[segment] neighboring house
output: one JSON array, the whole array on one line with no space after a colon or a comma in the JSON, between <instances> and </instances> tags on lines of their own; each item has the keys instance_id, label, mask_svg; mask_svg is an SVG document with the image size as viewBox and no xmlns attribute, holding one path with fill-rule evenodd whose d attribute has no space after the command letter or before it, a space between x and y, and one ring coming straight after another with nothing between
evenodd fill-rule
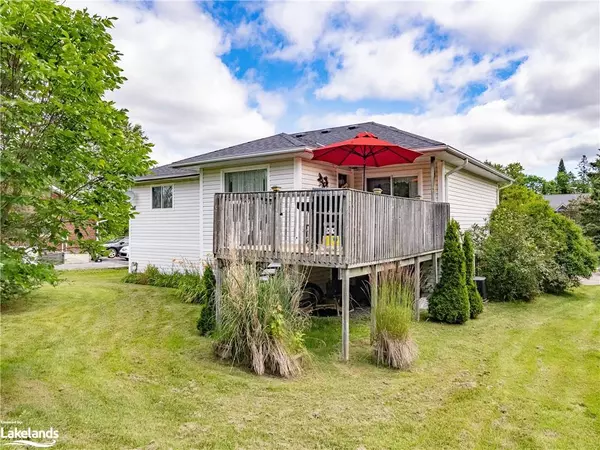
<instances>
[{"instance_id":1,"label":"neighboring house","mask_svg":"<svg viewBox=\"0 0 600 450\"><path fill-rule=\"evenodd\" d=\"M573 194L560 194L544 195L544 199L548 201L552 209L556 212L561 213L565 213L567 210L570 202L575 201L579 201L587 199L591 195L588 193L577 193Z\"/></svg>"},{"instance_id":2,"label":"neighboring house","mask_svg":"<svg viewBox=\"0 0 600 450\"><path fill-rule=\"evenodd\" d=\"M76 243L80 237L76 232L75 227L72 223L68 222L64 225L69 234L62 243L57 246L54 250L47 252L45 259L59 264L66 263L70 264L85 263L90 262L90 255L81 249ZM90 220L88 225L78 230L82 235L83 239L89 240L93 240L97 239L96 227L94 222ZM58 198L64 194L58 187L51 186L51 198Z\"/></svg>"},{"instance_id":3,"label":"neighboring house","mask_svg":"<svg viewBox=\"0 0 600 450\"><path fill-rule=\"evenodd\" d=\"M450 215L460 223L463 230L475 224L482 224L498 203L499 189L511 182L510 178L487 165L444 143L373 122L287 134L282 133L193 157L155 168L151 174L137 179L133 192L133 201L137 214L130 224L130 270L142 270L150 263L164 270L172 270L180 260L197 262L213 256L213 231L215 194L225 192L270 192L272 187L277 186L283 191L313 190L321 186L319 178L327 177L330 188L347 187L361 190L363 168L338 167L328 163L312 161L312 149L353 137L362 131L371 132L382 139L424 153L414 163L376 168L366 167L367 191L379 186L387 194L450 204ZM298 242L303 239L297 235L291 238Z\"/></svg>"}]
</instances>

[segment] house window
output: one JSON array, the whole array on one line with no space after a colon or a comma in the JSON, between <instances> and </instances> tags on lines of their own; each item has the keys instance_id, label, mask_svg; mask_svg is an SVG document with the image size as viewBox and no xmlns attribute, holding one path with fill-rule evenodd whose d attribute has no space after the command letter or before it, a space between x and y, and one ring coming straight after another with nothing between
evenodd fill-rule
<instances>
[{"instance_id":1,"label":"house window","mask_svg":"<svg viewBox=\"0 0 600 450\"><path fill-rule=\"evenodd\" d=\"M158 209L173 208L173 185L166 185L160 186L152 187L152 209Z\"/></svg>"},{"instance_id":2,"label":"house window","mask_svg":"<svg viewBox=\"0 0 600 450\"><path fill-rule=\"evenodd\" d=\"M367 190L371 192L376 188L382 189L383 194L398 196L398 197L413 198L417 197L419 195L418 176L411 176L407 177L389 177L367 178Z\"/></svg>"},{"instance_id":3,"label":"house window","mask_svg":"<svg viewBox=\"0 0 600 450\"><path fill-rule=\"evenodd\" d=\"M225 192L254 192L267 191L267 169L260 169L258 170L252 170L233 172L227 172L224 179L225 185Z\"/></svg>"},{"instance_id":4,"label":"house window","mask_svg":"<svg viewBox=\"0 0 600 450\"><path fill-rule=\"evenodd\" d=\"M418 184L418 178L415 176L408 177L392 177L393 187L393 195L396 196L408 198L414 198L419 195Z\"/></svg>"},{"instance_id":5,"label":"house window","mask_svg":"<svg viewBox=\"0 0 600 450\"><path fill-rule=\"evenodd\" d=\"M367 178L367 191L372 192L377 188L382 190L384 194L391 195L391 177L380 177L378 178Z\"/></svg>"}]
</instances>

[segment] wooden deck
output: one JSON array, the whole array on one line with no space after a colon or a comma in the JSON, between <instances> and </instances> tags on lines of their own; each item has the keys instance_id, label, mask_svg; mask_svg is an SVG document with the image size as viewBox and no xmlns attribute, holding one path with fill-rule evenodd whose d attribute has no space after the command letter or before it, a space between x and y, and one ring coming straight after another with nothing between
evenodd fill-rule
<instances>
[{"instance_id":1,"label":"wooden deck","mask_svg":"<svg viewBox=\"0 0 600 450\"><path fill-rule=\"evenodd\" d=\"M434 278L438 278L438 254L442 251L446 226L450 215L449 204L394 197L347 189L323 189L321 190L242 193L220 193L215 195L213 245L216 261L215 271L216 287L215 301L217 322L220 322L220 305L222 280L221 267L222 260L237 258L259 262L277 262L288 264L339 268L342 287L342 360L347 361L349 357L350 278L361 275L370 274L371 281L372 329L375 330L375 307L377 300L378 272L407 264L413 265L415 282L415 318L419 318L420 278L420 264L430 257L433 261Z\"/></svg>"},{"instance_id":2,"label":"wooden deck","mask_svg":"<svg viewBox=\"0 0 600 450\"><path fill-rule=\"evenodd\" d=\"M394 197L349 189L324 189L318 190L242 193L220 193L215 195L214 220L214 252L217 259L227 259L236 257L255 261L343 268L347 269L401 260L441 251L443 247L444 234L449 217L449 204Z\"/></svg>"}]
</instances>

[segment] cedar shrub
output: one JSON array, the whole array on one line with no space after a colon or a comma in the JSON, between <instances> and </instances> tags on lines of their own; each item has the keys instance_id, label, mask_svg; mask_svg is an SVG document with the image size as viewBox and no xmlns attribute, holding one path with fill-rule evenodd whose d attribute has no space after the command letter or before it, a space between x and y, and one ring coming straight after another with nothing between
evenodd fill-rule
<instances>
[{"instance_id":1,"label":"cedar shrub","mask_svg":"<svg viewBox=\"0 0 600 450\"><path fill-rule=\"evenodd\" d=\"M207 264L204 268L202 279L203 292L199 302L202 303L202 307L199 318L197 322L197 328L201 335L205 336L210 335L214 330L216 325L215 288L215 276L211 265Z\"/></svg>"},{"instance_id":2,"label":"cedar shrub","mask_svg":"<svg viewBox=\"0 0 600 450\"><path fill-rule=\"evenodd\" d=\"M470 317L473 319L483 312L483 302L481 296L478 291L476 284L473 278L475 274L474 255L474 251L473 240L470 232L466 232L464 235L463 244L463 249L465 260L465 265L466 281L469 301L470 309Z\"/></svg>"},{"instance_id":3,"label":"cedar shrub","mask_svg":"<svg viewBox=\"0 0 600 450\"><path fill-rule=\"evenodd\" d=\"M461 324L468 320L470 314L469 299L466 282L465 256L462 249L458 222L451 220L448 225L446 230L444 247L442 255L442 271L441 278L429 300L429 317L436 321L457 324Z\"/></svg>"}]
</instances>

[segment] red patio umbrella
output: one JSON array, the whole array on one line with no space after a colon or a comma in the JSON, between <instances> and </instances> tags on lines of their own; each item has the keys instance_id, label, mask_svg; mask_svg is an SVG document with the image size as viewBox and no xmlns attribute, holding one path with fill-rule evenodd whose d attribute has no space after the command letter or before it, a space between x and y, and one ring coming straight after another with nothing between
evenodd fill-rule
<instances>
[{"instance_id":1,"label":"red patio umbrella","mask_svg":"<svg viewBox=\"0 0 600 450\"><path fill-rule=\"evenodd\" d=\"M363 166L363 190L366 190L366 166L375 167L408 163L412 163L418 157L422 155L422 153L399 146L381 139L369 132L361 132L355 137L351 139L335 143L313 150L313 160L330 162L339 166Z\"/></svg>"}]
</instances>

